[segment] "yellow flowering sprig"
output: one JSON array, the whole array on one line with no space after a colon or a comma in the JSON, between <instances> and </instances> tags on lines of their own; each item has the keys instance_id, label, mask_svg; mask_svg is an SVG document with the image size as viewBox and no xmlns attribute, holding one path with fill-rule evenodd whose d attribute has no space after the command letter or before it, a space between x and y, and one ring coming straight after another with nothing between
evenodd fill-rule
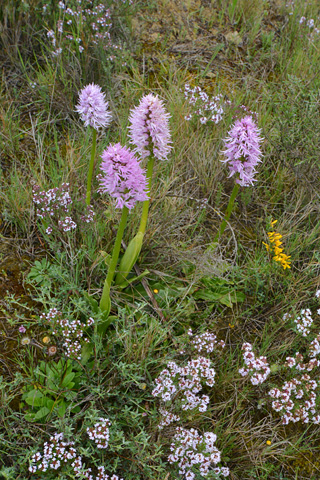
<instances>
[{"instance_id":1,"label":"yellow flowering sprig","mask_svg":"<svg viewBox=\"0 0 320 480\"><path fill-rule=\"evenodd\" d=\"M262 242L265 246L268 252L274 253L273 259L281 264L284 269L289 268L290 270L291 257L283 253L283 247L281 239L282 235L274 231L270 231L272 232L268 232L269 244ZM277 219L271 222L272 227L277 223Z\"/></svg>"}]
</instances>

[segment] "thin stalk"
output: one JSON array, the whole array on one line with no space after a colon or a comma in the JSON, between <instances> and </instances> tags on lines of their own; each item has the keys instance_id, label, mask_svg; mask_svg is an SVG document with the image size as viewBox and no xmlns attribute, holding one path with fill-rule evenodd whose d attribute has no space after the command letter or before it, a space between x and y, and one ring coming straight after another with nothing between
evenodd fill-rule
<instances>
[{"instance_id":1,"label":"thin stalk","mask_svg":"<svg viewBox=\"0 0 320 480\"><path fill-rule=\"evenodd\" d=\"M150 200L145 200L143 203L142 215L138 232L144 234L145 232L146 227L147 223ZM154 157L151 153L147 166L147 170L146 174L147 182L147 192L149 195L150 191L152 178L153 167L154 163Z\"/></svg>"},{"instance_id":2,"label":"thin stalk","mask_svg":"<svg viewBox=\"0 0 320 480\"><path fill-rule=\"evenodd\" d=\"M220 238L224 232L225 229L228 221L232 212L234 206L234 202L239 190L240 186L237 182L234 187L231 195L229 201L224 218L221 224L220 228L215 237L213 241L213 244L217 242Z\"/></svg>"},{"instance_id":3,"label":"thin stalk","mask_svg":"<svg viewBox=\"0 0 320 480\"><path fill-rule=\"evenodd\" d=\"M126 224L128 213L129 212L128 208L124 206L122 210L122 213L118 229L114 246L107 276L105 281L103 290L100 302L100 307L103 312L108 309L110 305L110 289L111 285L114 275L119 255L121 244L121 242Z\"/></svg>"},{"instance_id":4,"label":"thin stalk","mask_svg":"<svg viewBox=\"0 0 320 480\"><path fill-rule=\"evenodd\" d=\"M91 197L91 188L93 172L94 168L94 164L96 149L96 144L97 130L93 128L93 137L92 144L91 157L89 167L87 183L86 204L86 205L90 205Z\"/></svg>"}]
</instances>

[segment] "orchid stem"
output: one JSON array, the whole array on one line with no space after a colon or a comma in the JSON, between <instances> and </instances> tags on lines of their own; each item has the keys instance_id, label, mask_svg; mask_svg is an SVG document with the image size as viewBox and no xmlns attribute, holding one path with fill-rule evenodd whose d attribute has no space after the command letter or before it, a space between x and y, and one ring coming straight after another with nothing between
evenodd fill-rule
<instances>
[{"instance_id":1,"label":"orchid stem","mask_svg":"<svg viewBox=\"0 0 320 480\"><path fill-rule=\"evenodd\" d=\"M92 144L91 157L89 165L88 177L87 182L86 203L86 205L90 205L91 197L91 189L93 172L94 168L94 164L96 149L96 144L97 130L93 128L93 135Z\"/></svg>"},{"instance_id":2,"label":"orchid stem","mask_svg":"<svg viewBox=\"0 0 320 480\"><path fill-rule=\"evenodd\" d=\"M149 200L145 200L143 203L142 214L139 228L138 233L142 233L144 235L147 223L149 206L150 202L150 198ZM151 155L148 162L147 167L146 177L147 179L147 192L150 197L150 190L151 186L152 176L154 161L154 157L155 156Z\"/></svg>"},{"instance_id":3,"label":"orchid stem","mask_svg":"<svg viewBox=\"0 0 320 480\"><path fill-rule=\"evenodd\" d=\"M224 218L221 224L220 228L215 237L213 241L213 244L217 243L220 238L223 234L226 227L228 221L230 217L234 206L234 202L239 190L240 186L238 183L236 183L231 194L229 201Z\"/></svg>"},{"instance_id":4,"label":"orchid stem","mask_svg":"<svg viewBox=\"0 0 320 480\"><path fill-rule=\"evenodd\" d=\"M122 210L122 213L118 229L114 246L107 276L105 281L103 290L100 302L100 307L102 311L106 311L110 306L110 289L111 285L114 275L119 255L121 245L121 241L123 236L126 224L128 214L129 210L125 205Z\"/></svg>"}]
</instances>

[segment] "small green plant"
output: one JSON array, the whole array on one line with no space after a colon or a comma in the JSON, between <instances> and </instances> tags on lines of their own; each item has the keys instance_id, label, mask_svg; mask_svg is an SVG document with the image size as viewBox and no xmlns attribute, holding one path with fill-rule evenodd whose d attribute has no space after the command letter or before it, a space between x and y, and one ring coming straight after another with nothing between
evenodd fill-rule
<instances>
[{"instance_id":1,"label":"small green plant","mask_svg":"<svg viewBox=\"0 0 320 480\"><path fill-rule=\"evenodd\" d=\"M29 407L25 415L25 419L32 422L39 421L47 421L55 415L61 418L65 415L68 406L70 406L77 395L77 391L80 385L80 371L75 369L71 361L61 359L57 362L53 361L49 363L42 361L36 368L33 374L33 383L25 387L22 398ZM80 407L73 407L72 410L75 413L79 411Z\"/></svg>"}]
</instances>

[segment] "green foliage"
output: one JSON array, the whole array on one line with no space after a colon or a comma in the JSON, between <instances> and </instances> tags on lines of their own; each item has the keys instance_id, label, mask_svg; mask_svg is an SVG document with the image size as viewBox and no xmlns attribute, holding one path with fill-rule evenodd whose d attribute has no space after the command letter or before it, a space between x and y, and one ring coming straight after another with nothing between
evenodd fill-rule
<instances>
[{"instance_id":1,"label":"green foliage","mask_svg":"<svg viewBox=\"0 0 320 480\"><path fill-rule=\"evenodd\" d=\"M61 359L57 362L40 362L32 374L32 383L24 388L24 392L22 398L29 407L25 415L26 421L48 421L56 415L59 417L64 417L67 409L74 401L77 395L77 390L79 389L81 372L73 366L70 360L65 361ZM79 411L80 407L74 407L70 409L74 413Z\"/></svg>"},{"instance_id":2,"label":"green foliage","mask_svg":"<svg viewBox=\"0 0 320 480\"><path fill-rule=\"evenodd\" d=\"M205 392L210 396L210 408L203 414L182 413L180 425L218 434L217 444L235 479L319 479L319 427L314 425L281 426L265 400L268 388L263 384L256 389L238 373L241 363L241 344L249 341L272 360L272 380L276 386L289 379L282 365L286 357L308 348L295 334L293 323L283 321L283 313L317 305L314 295L320 274L319 237L319 39L313 29L299 23L301 16L318 21L318 3L241 0L206 2L103 2L111 7L111 39L121 50L93 44L90 27L76 19L70 27L74 38L58 57L53 57L48 30L56 31L61 12L56 1L5 1L0 13L0 60L2 75L0 117L0 234L0 344L0 477L5 479L30 478L29 459L54 432L63 432L68 440L74 440L87 466L95 472L98 465L126 480L166 480L177 475L167 458L176 424L159 431L160 407L168 406L152 396L154 380L172 359L186 359L192 351L188 331L213 333L227 344L222 353L210 353L216 372L216 387ZM78 90L93 80L106 92L113 118L111 126L97 138L97 172L101 153L110 141L129 145L127 130L129 111L145 93L158 93L168 107L174 147L169 161L155 165L148 226L137 262L141 272L128 275L127 283L111 286L112 315L106 319L98 305L119 218L109 198L97 193L97 180L93 178L92 205L96 215L93 224L81 222L90 140L74 111ZM204 254L217 232L233 186L222 163L223 139L234 120L237 104L256 112L264 141L264 155L254 186L241 191L224 236L210 258ZM35 216L31 185L38 184L43 191L63 183L70 183L73 215L77 218L78 230L62 235L58 228L50 237ZM56 356L51 358L41 339L53 331L39 317L55 306L67 319L94 320L94 325L85 332L89 341L83 346L79 362L64 358L62 331L55 332ZM186 109L183 84L198 85L211 96L220 93L232 104L220 124L185 122ZM292 255L292 270L284 272L271 262L261 242L266 241L265 218L277 218L288 254ZM106 416L111 420L109 449L101 451L87 438L87 428ZM138 208L130 214L124 242L134 236L141 212ZM38 475L44 478L74 478L69 466ZM81 54L75 36L86 46ZM315 316L314 331L319 331L319 319ZM31 266L26 276L21 264ZM31 342L23 346L23 334ZM41 8L48 3L46 16Z\"/></svg>"},{"instance_id":3,"label":"green foliage","mask_svg":"<svg viewBox=\"0 0 320 480\"><path fill-rule=\"evenodd\" d=\"M199 299L207 301L209 311L211 311L216 305L221 304L226 306L232 308L234 304L240 303L244 301L245 297L244 293L236 289L233 282L229 281L225 279L205 277L201 279L201 283L204 288L197 289L192 296L196 299Z\"/></svg>"}]
</instances>

